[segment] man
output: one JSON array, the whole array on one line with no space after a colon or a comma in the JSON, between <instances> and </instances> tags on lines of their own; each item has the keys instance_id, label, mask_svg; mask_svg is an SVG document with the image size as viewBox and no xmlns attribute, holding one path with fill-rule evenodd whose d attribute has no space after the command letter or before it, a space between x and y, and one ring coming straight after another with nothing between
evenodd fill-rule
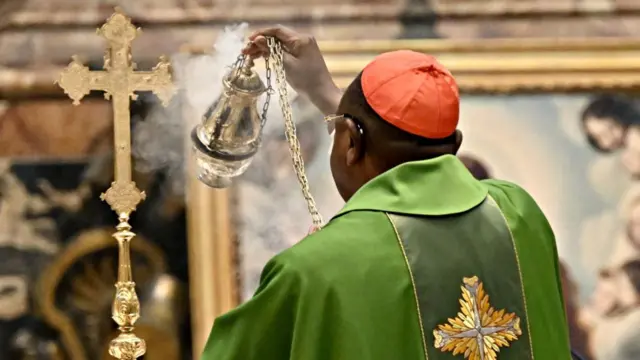
<instances>
[{"instance_id":1,"label":"man","mask_svg":"<svg viewBox=\"0 0 640 360\"><path fill-rule=\"evenodd\" d=\"M245 54L262 57L268 51L265 36L276 36L287 50L285 64L289 83L325 113L335 126L334 143L330 161L336 186L347 204L326 226L271 260L265 268L254 298L216 320L202 358L206 360L283 360L423 360L463 359L484 360L571 359L553 232L533 199L517 185L495 180L477 181L455 156L463 137L457 129L459 106L458 90L451 74L431 56L409 51L399 51L378 55L343 93L334 85L315 40L281 27L255 32Z\"/></svg>"}]
</instances>

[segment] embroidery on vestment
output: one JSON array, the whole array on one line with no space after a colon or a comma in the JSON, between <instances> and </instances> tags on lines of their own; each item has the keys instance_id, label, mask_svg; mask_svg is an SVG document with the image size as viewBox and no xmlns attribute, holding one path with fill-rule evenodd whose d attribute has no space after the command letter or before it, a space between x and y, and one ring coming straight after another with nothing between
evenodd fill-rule
<instances>
[{"instance_id":1,"label":"embroidery on vestment","mask_svg":"<svg viewBox=\"0 0 640 360\"><path fill-rule=\"evenodd\" d=\"M438 326L433 332L435 338L434 347L444 352L451 352L455 355L463 354L465 359L472 360L496 360L501 347L509 347L511 342L515 341L522 333L520 326L520 318L514 313L508 313L504 310L496 310L490 305L489 296L485 291L482 283L477 276L463 279L462 294L460 311L455 318L448 319L448 323Z\"/></svg>"}]
</instances>

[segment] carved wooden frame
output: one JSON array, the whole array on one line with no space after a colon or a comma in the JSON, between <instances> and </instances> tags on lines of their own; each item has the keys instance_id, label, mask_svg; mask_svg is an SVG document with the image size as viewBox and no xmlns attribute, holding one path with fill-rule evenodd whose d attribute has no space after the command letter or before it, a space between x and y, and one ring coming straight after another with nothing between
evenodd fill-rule
<instances>
[{"instance_id":1,"label":"carved wooden frame","mask_svg":"<svg viewBox=\"0 0 640 360\"><path fill-rule=\"evenodd\" d=\"M603 91L640 92L640 40L608 38L604 39L559 40L555 39L462 40L406 40L329 42L321 43L327 62L337 84L344 88L372 57L382 52L400 49L409 49L433 54L453 72L457 79L461 92L468 94L513 93L586 92ZM204 346L214 318L237 305L239 301L237 280L238 264L235 257L236 245L231 218L229 191L209 189L192 178L188 185L188 217L192 320L194 358L197 358ZM61 69L50 68L36 71L0 68L0 98L17 94L21 96L62 96L62 92L53 84ZM187 49L192 52L200 49Z\"/></svg>"},{"instance_id":2,"label":"carved wooden frame","mask_svg":"<svg viewBox=\"0 0 640 360\"><path fill-rule=\"evenodd\" d=\"M435 55L454 74L463 93L569 92L604 91L637 91L640 87L640 40L611 38L607 39L511 39L462 41L458 40L402 40L380 41L338 42L322 44L329 68L340 86L346 86L373 56L379 53L399 49L409 49Z\"/></svg>"}]
</instances>

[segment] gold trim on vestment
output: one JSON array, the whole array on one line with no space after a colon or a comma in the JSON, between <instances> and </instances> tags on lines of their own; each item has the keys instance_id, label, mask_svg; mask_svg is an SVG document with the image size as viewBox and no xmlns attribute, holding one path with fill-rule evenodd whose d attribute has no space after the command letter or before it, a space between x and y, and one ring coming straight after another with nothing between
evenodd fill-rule
<instances>
[{"instance_id":1,"label":"gold trim on vestment","mask_svg":"<svg viewBox=\"0 0 640 360\"><path fill-rule=\"evenodd\" d=\"M513 247L519 275L521 288L521 292L525 310L527 333L528 339L530 346L531 356L531 360L535 360L533 348L533 343L531 339L531 334L527 303L526 298L524 286L524 282L522 276L522 272L517 248L516 243L507 219L505 215L495 199L489 194L486 196L491 200L498 210L504 221L509 233L512 243Z\"/></svg>"},{"instance_id":2,"label":"gold trim on vestment","mask_svg":"<svg viewBox=\"0 0 640 360\"><path fill-rule=\"evenodd\" d=\"M419 323L420 330L422 337L423 348L425 356L425 360L428 360L428 356L426 340L419 303L419 300L416 286L412 270L402 241L396 226L394 222L391 218L388 213L385 212L385 214L393 228L397 240L400 247L408 269L411 281L415 299L416 303L416 310L418 315Z\"/></svg>"}]
</instances>

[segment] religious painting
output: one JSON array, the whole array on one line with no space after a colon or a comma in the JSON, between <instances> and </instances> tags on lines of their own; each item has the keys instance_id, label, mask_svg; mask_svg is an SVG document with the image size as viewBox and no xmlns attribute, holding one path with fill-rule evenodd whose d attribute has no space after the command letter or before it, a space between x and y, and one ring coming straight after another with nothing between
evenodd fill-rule
<instances>
[{"instance_id":1,"label":"religious painting","mask_svg":"<svg viewBox=\"0 0 640 360\"><path fill-rule=\"evenodd\" d=\"M89 97L86 107L73 108L68 100L24 100L8 102L0 122L13 136L0 136L4 158L0 158L0 312L0 359L31 359L64 360L109 359L108 344L118 333L111 316L118 257L117 243L113 237L117 220L111 209L99 198L113 178L111 107L103 100ZM131 224L137 236L132 243L133 272L143 312L137 324L137 334L146 340L149 348L145 359L185 359L191 357L191 333L189 317L189 294L186 223L183 181L167 168L143 166L139 164L133 174L138 186L147 192L147 198L132 216ZM131 105L135 130L157 105L142 97Z\"/></svg>"}]
</instances>

